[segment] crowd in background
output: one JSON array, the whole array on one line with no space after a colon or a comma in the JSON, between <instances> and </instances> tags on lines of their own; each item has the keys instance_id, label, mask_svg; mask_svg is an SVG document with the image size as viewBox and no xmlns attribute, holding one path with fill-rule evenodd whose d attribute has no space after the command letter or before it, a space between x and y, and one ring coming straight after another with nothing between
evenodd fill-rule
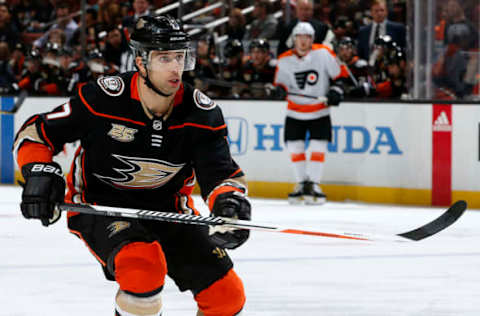
<instances>
[{"instance_id":1,"label":"crowd in background","mask_svg":"<svg viewBox=\"0 0 480 316\"><path fill-rule=\"evenodd\" d=\"M408 94L408 65L406 57L407 36L405 27L407 19L406 0L292 0L288 1L252 0L231 1L235 8L224 6L187 22L195 25L208 23L226 15L230 21L212 31L205 29L194 37L197 48L197 65L195 70L184 74L184 80L207 92L211 97L236 98L271 98L277 57L292 47L291 31L298 21L307 21L315 28L315 42L325 44L336 53L338 61L350 79L345 84L347 97L401 98ZM30 95L70 95L84 83L102 76L135 70L132 53L128 45L129 36L138 16L155 14L156 10L177 1L159 0L88 0L86 14L82 20L80 13L80 1L54 0L9 0L0 4L0 94L16 94L25 89ZM480 7L478 3L468 8L457 0L448 0L446 5L437 9L435 34L437 62L433 65L432 73L437 89L436 98L466 98L471 95L479 95L479 69L478 32ZM209 5L212 1L193 1L184 5L183 12L188 13ZM242 9L254 5L251 14L242 14ZM172 10L167 13L175 16L179 10ZM86 28L80 28L83 20Z\"/></svg>"}]
</instances>

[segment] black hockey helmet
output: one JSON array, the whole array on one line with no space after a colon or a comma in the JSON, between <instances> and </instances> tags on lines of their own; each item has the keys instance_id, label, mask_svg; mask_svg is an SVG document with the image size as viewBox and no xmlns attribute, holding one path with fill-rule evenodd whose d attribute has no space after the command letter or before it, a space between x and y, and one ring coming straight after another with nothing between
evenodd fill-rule
<instances>
[{"instance_id":1,"label":"black hockey helmet","mask_svg":"<svg viewBox=\"0 0 480 316\"><path fill-rule=\"evenodd\" d=\"M237 39L232 39L227 42L224 48L223 53L224 57L227 58L231 58L239 56L240 54L244 52L244 50L243 45L241 41Z\"/></svg>"},{"instance_id":2,"label":"black hockey helmet","mask_svg":"<svg viewBox=\"0 0 480 316\"><path fill-rule=\"evenodd\" d=\"M338 43L338 47L345 46L349 47L353 47L355 46L355 42L352 38L348 36L343 36Z\"/></svg>"},{"instance_id":3,"label":"black hockey helmet","mask_svg":"<svg viewBox=\"0 0 480 316\"><path fill-rule=\"evenodd\" d=\"M270 48L269 42L265 39L261 38L257 38L257 39L252 40L249 46L249 51L250 51L254 48L258 48L264 50L265 52L269 52Z\"/></svg>"},{"instance_id":4,"label":"black hockey helmet","mask_svg":"<svg viewBox=\"0 0 480 316\"><path fill-rule=\"evenodd\" d=\"M397 64L401 62L406 60L406 56L404 51L400 46L399 48L398 46L393 49L389 50L389 51L385 57L385 60L388 65L393 64Z\"/></svg>"},{"instance_id":5,"label":"black hockey helmet","mask_svg":"<svg viewBox=\"0 0 480 316\"><path fill-rule=\"evenodd\" d=\"M133 30L130 41L130 45L133 49L136 56L142 57L144 65L148 66L149 56L151 51L162 51L185 50L186 56L185 55L184 71L193 70L195 65L195 55L189 34L185 32L179 23L175 19L167 15L165 16L143 16L138 19Z\"/></svg>"},{"instance_id":6,"label":"black hockey helmet","mask_svg":"<svg viewBox=\"0 0 480 316\"><path fill-rule=\"evenodd\" d=\"M375 41L374 44L378 46L384 47L388 49L390 49L396 47L397 45L395 41L393 41L392 37L389 35L381 35L383 36L379 36Z\"/></svg>"}]
</instances>

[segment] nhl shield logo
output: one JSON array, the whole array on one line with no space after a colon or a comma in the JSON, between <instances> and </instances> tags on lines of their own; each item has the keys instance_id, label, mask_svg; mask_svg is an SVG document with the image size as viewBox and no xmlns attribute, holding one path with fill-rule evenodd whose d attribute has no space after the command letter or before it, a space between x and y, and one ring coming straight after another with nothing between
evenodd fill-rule
<instances>
[{"instance_id":1,"label":"nhl shield logo","mask_svg":"<svg viewBox=\"0 0 480 316\"><path fill-rule=\"evenodd\" d=\"M123 81L120 77L116 76L110 76L106 77L100 77L97 81L98 84L103 91L107 94L111 96L117 96L121 95L123 91L125 86Z\"/></svg>"},{"instance_id":2,"label":"nhl shield logo","mask_svg":"<svg viewBox=\"0 0 480 316\"><path fill-rule=\"evenodd\" d=\"M211 110L216 107L216 103L212 100L206 95L199 90L195 88L193 95L194 102L198 108L205 110Z\"/></svg>"}]
</instances>

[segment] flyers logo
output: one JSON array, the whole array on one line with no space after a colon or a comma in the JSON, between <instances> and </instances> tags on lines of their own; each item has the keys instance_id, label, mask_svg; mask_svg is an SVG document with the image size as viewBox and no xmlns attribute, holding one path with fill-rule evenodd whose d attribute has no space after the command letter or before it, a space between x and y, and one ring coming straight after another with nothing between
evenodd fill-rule
<instances>
[{"instance_id":1,"label":"flyers logo","mask_svg":"<svg viewBox=\"0 0 480 316\"><path fill-rule=\"evenodd\" d=\"M155 159L147 158L128 157L114 154L113 157L122 163L126 167L122 168L112 168L116 174L116 177L111 177L94 174L100 180L116 188L123 189L154 189L162 186L169 182L183 167L186 164L173 164L169 162Z\"/></svg>"},{"instance_id":2,"label":"flyers logo","mask_svg":"<svg viewBox=\"0 0 480 316\"><path fill-rule=\"evenodd\" d=\"M318 72L314 70L306 70L308 71L294 73L296 81L297 84L300 89L304 89L306 84L313 85L318 81Z\"/></svg>"}]
</instances>

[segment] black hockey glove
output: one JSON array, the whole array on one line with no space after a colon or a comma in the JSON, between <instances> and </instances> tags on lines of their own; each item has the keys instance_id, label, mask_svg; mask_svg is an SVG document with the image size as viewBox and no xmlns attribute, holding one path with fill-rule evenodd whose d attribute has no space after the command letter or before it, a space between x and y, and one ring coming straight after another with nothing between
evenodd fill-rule
<instances>
[{"instance_id":1,"label":"black hockey glove","mask_svg":"<svg viewBox=\"0 0 480 316\"><path fill-rule=\"evenodd\" d=\"M216 199L213 207L212 214L216 216L234 218L242 220L251 220L251 206L248 200L244 196L236 194L233 192L227 192L219 195ZM239 229L228 229L221 231L215 231L210 237L215 244L221 248L234 249L243 244L249 238L249 230Z\"/></svg>"},{"instance_id":2,"label":"black hockey glove","mask_svg":"<svg viewBox=\"0 0 480 316\"><path fill-rule=\"evenodd\" d=\"M330 106L338 106L339 104L343 99L343 91L340 87L336 86L331 86L326 95L327 99L327 104Z\"/></svg>"},{"instance_id":3,"label":"black hockey glove","mask_svg":"<svg viewBox=\"0 0 480 316\"><path fill-rule=\"evenodd\" d=\"M266 94L273 99L278 100L285 100L287 97L287 92L284 87L283 87L280 85L274 86L273 84L269 83L265 85Z\"/></svg>"},{"instance_id":4,"label":"black hockey glove","mask_svg":"<svg viewBox=\"0 0 480 316\"><path fill-rule=\"evenodd\" d=\"M65 194L65 182L61 168L56 162L46 163L38 163L31 163L27 164L22 167L22 173L25 180L23 187L21 209L23 216L28 219L33 218L40 219L43 225L47 226L57 221L60 217L60 212L55 209L55 203L63 202Z\"/></svg>"}]
</instances>

